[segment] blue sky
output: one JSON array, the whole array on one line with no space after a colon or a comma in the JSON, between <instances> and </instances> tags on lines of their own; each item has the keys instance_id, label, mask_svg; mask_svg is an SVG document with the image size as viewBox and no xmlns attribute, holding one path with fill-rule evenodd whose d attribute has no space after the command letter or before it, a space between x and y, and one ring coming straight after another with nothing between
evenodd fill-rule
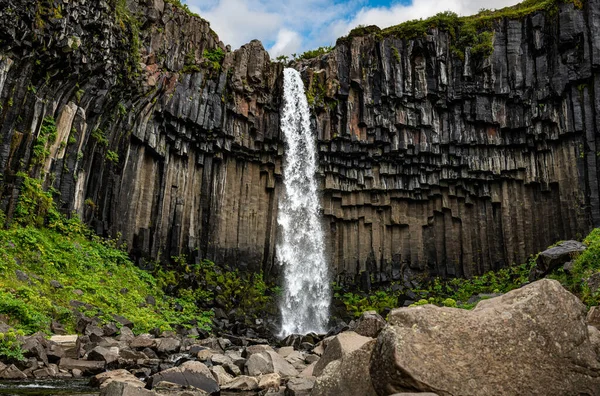
<instances>
[{"instance_id":1,"label":"blue sky","mask_svg":"<svg viewBox=\"0 0 600 396\"><path fill-rule=\"evenodd\" d=\"M211 25L225 44L230 44L234 50L253 39L259 39L273 57L298 53L321 46L334 45L337 38L346 34L353 28L359 25L377 25L383 28L408 20L428 17L442 11L452 10L463 16L475 13L482 8L500 8L516 4L520 0L488 0L484 2L480 0L351 0L347 1L327 0L184 0L192 10L211 22Z\"/></svg>"}]
</instances>

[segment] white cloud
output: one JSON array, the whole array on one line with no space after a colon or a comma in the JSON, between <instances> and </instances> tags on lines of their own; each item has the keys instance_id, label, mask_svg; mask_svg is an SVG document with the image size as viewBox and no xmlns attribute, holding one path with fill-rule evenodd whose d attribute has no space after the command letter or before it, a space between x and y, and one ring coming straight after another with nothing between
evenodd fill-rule
<instances>
[{"instance_id":1,"label":"white cloud","mask_svg":"<svg viewBox=\"0 0 600 396\"><path fill-rule=\"evenodd\" d=\"M185 0L192 10L211 22L212 27L217 33L222 41L236 48L254 39L259 39L267 46L272 56L287 55L298 53L321 46L334 44L336 39L346 34L353 28L359 25L376 25L382 28L398 24L411 19L426 18L442 11L453 11L461 15L468 15L476 13L483 7L493 9L517 4L520 0L489 0L484 3L479 0L413 0L412 4L404 5L391 0L392 5L388 7L368 7L369 0L352 0L340 2L328 0Z\"/></svg>"},{"instance_id":2,"label":"white cloud","mask_svg":"<svg viewBox=\"0 0 600 396\"><path fill-rule=\"evenodd\" d=\"M293 53L297 53L300 49L302 45L302 39L299 33L284 28L278 32L277 39L275 43L269 51L272 57L276 57L280 55L288 55Z\"/></svg>"}]
</instances>

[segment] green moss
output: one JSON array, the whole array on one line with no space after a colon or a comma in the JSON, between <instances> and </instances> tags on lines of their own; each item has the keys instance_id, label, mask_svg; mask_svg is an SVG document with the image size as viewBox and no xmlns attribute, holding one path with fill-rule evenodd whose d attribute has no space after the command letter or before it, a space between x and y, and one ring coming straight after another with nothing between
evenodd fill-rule
<instances>
[{"instance_id":1,"label":"green moss","mask_svg":"<svg viewBox=\"0 0 600 396\"><path fill-rule=\"evenodd\" d=\"M54 118L49 116L44 118L41 126L40 131L33 146L32 164L38 165L43 163L50 153L47 146L55 142L57 138L57 131L56 124Z\"/></svg>"},{"instance_id":2,"label":"green moss","mask_svg":"<svg viewBox=\"0 0 600 396\"><path fill-rule=\"evenodd\" d=\"M115 164L118 164L119 160L119 157L117 153L113 151L109 150L108 150L106 154L106 159L111 162Z\"/></svg>"},{"instance_id":3,"label":"green moss","mask_svg":"<svg viewBox=\"0 0 600 396\"><path fill-rule=\"evenodd\" d=\"M195 51L191 50L186 54L184 61L184 68L183 66L182 72L188 74L200 72L201 70L200 68L196 63L194 52Z\"/></svg>"},{"instance_id":4,"label":"green moss","mask_svg":"<svg viewBox=\"0 0 600 396\"><path fill-rule=\"evenodd\" d=\"M221 68L221 65L225 57L225 52L221 48L217 47L211 50L204 50L203 54L203 58L207 61L210 69L216 72L219 72Z\"/></svg>"},{"instance_id":5,"label":"green moss","mask_svg":"<svg viewBox=\"0 0 600 396\"><path fill-rule=\"evenodd\" d=\"M99 128L97 128L92 132L91 137L98 142L98 144L102 145L103 146L108 146L108 138L107 140L105 133Z\"/></svg>"}]
</instances>

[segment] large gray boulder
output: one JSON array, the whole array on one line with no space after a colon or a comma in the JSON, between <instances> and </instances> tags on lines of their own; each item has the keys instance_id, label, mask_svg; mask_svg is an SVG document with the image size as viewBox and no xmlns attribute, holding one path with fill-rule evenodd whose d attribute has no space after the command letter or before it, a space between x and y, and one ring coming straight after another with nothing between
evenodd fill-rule
<instances>
[{"instance_id":1,"label":"large gray boulder","mask_svg":"<svg viewBox=\"0 0 600 396\"><path fill-rule=\"evenodd\" d=\"M335 337L329 341L321 359L315 364L313 371L313 375L317 377L321 375L326 366L332 361L340 359L345 355L350 353L358 349L368 342L372 340L372 338L361 336L354 332L350 331L348 332L342 333Z\"/></svg>"},{"instance_id":2,"label":"large gray boulder","mask_svg":"<svg viewBox=\"0 0 600 396\"><path fill-rule=\"evenodd\" d=\"M162 371L150 377L149 384L151 388L152 388L161 382L167 382L177 384L183 386L197 388L209 394L220 392L220 387L207 366L200 362L194 361L188 361L179 366Z\"/></svg>"},{"instance_id":3,"label":"large gray boulder","mask_svg":"<svg viewBox=\"0 0 600 396\"><path fill-rule=\"evenodd\" d=\"M246 363L246 367L247 373L251 376L257 376L265 374L277 373L283 377L293 377L299 375L299 373L294 366L287 361L279 354L271 350L265 350L267 351L252 354Z\"/></svg>"},{"instance_id":4,"label":"large gray boulder","mask_svg":"<svg viewBox=\"0 0 600 396\"><path fill-rule=\"evenodd\" d=\"M367 337L376 338L380 332L387 324L384 318L375 311L367 311L362 314L353 330L358 334Z\"/></svg>"},{"instance_id":5,"label":"large gray boulder","mask_svg":"<svg viewBox=\"0 0 600 396\"><path fill-rule=\"evenodd\" d=\"M357 396L377 396L372 384L369 370L370 360L376 340L373 340L366 343L360 348L343 356L340 360L333 361L328 365L317 380L311 396L325 396L334 395Z\"/></svg>"},{"instance_id":6,"label":"large gray boulder","mask_svg":"<svg viewBox=\"0 0 600 396\"><path fill-rule=\"evenodd\" d=\"M600 395L600 363L591 341L585 318L585 306L554 280L542 280L497 298L481 301L473 311L437 307L432 305L394 310L389 315L390 325L381 332L372 355L370 370L372 383L379 394L390 394L410 391L431 392L443 395L558 395Z\"/></svg>"}]
</instances>

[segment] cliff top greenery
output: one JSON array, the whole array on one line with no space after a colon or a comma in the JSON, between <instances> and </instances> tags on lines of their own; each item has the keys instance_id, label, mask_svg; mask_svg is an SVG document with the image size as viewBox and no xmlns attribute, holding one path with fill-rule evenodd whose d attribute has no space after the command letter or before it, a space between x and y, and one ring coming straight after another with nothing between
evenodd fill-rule
<instances>
[{"instance_id":1,"label":"cliff top greenery","mask_svg":"<svg viewBox=\"0 0 600 396\"><path fill-rule=\"evenodd\" d=\"M460 17L456 13L448 11L439 13L432 17L426 19L412 20L390 27L382 29L376 26L360 26L354 29L345 37L338 39L338 44L350 41L354 38L372 34L379 38L388 37L393 37L410 40L425 36L432 29L437 29L449 32L454 43L453 49L460 57L464 57L464 52L467 47L471 47L473 55L489 55L493 51L492 38L495 23L505 18L512 19L519 19L536 12L541 11L556 13L560 4L573 4L577 8L581 9L585 0L527 0L517 5L497 10L482 9L477 15Z\"/></svg>"}]
</instances>

